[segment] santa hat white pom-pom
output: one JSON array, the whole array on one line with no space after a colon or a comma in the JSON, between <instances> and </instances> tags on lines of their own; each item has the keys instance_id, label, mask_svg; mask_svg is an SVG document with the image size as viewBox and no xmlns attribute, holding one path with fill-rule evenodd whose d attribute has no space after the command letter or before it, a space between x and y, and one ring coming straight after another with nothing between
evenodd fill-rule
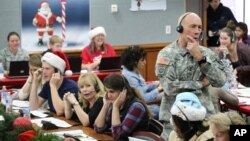
<instances>
[{"instance_id":1,"label":"santa hat white pom-pom","mask_svg":"<svg viewBox=\"0 0 250 141\"><path fill-rule=\"evenodd\" d=\"M74 73L70 70L66 70L65 73L66 76L70 76Z\"/></svg>"}]
</instances>

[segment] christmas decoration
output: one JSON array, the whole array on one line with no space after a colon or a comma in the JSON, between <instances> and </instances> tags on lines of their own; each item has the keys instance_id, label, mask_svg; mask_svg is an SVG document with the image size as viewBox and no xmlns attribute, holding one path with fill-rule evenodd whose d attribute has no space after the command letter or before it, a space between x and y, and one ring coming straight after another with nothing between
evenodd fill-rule
<instances>
[{"instance_id":1,"label":"christmas decoration","mask_svg":"<svg viewBox=\"0 0 250 141\"><path fill-rule=\"evenodd\" d=\"M49 3L46 1L42 1L38 10L38 11L33 19L33 25L37 27L38 36L39 40L38 42L38 46L42 46L44 44L43 41L44 32L47 32L50 38L53 35L54 31L54 22L56 21L60 23L62 22L62 21L61 17L58 16L53 13L52 12Z\"/></svg>"},{"instance_id":2,"label":"christmas decoration","mask_svg":"<svg viewBox=\"0 0 250 141\"><path fill-rule=\"evenodd\" d=\"M58 136L51 134L45 134L40 131L41 130L36 130L31 126L30 121L27 121L28 119L27 120L21 117L20 119L17 114L11 113L6 113L4 105L0 104L0 112L2 116L3 116L5 120L0 122L0 141L54 141L63 141L64 139Z\"/></svg>"}]
</instances>

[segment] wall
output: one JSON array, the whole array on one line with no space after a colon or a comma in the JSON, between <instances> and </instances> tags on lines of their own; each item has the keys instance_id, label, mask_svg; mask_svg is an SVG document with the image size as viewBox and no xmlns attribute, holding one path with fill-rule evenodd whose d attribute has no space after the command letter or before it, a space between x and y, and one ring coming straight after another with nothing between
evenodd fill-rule
<instances>
[{"instance_id":1,"label":"wall","mask_svg":"<svg viewBox=\"0 0 250 141\"><path fill-rule=\"evenodd\" d=\"M176 39L177 33L175 30L177 22L178 17L184 12L185 2L184 0L167 0L167 11L145 11L133 12L129 10L130 6L131 0L90 0L90 22L91 26L95 26L100 25L104 26L108 35L107 40L114 45L123 45L142 44L159 43L163 43L170 42ZM6 38L7 34L11 31L16 31L21 34L21 0L1 0L0 11L0 48L6 47ZM118 4L118 13L111 13L111 4ZM172 34L166 35L165 32L165 26L170 24Z\"/></svg>"}]
</instances>

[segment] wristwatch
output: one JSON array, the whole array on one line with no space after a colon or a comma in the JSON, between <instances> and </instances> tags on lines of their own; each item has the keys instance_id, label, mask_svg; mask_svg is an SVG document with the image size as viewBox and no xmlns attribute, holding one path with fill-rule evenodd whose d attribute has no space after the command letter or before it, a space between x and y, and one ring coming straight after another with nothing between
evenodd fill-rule
<instances>
[{"instance_id":1,"label":"wristwatch","mask_svg":"<svg viewBox=\"0 0 250 141\"><path fill-rule=\"evenodd\" d=\"M206 63L207 61L205 56L204 55L200 61L198 61L199 66L200 65Z\"/></svg>"}]
</instances>

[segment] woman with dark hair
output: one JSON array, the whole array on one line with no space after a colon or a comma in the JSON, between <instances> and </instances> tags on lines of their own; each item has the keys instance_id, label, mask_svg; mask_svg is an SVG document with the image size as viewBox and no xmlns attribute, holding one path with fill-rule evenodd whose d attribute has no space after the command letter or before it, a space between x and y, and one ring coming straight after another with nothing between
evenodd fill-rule
<instances>
[{"instance_id":1,"label":"woman with dark hair","mask_svg":"<svg viewBox=\"0 0 250 141\"><path fill-rule=\"evenodd\" d=\"M141 48L138 46L131 46L124 50L122 54L122 62L123 68L122 73L127 79L130 85L131 86L139 90L142 95L143 95L144 99L147 103L154 102L158 102L161 100L163 93L161 93L163 90L158 80L152 83L146 84L145 80L142 76L140 72L144 67L146 63L146 53L145 49ZM155 104L150 104L149 108L153 113L154 114L154 118L158 119L159 109L159 105Z\"/></svg>"},{"instance_id":2,"label":"woman with dark hair","mask_svg":"<svg viewBox=\"0 0 250 141\"><path fill-rule=\"evenodd\" d=\"M235 33L236 33L237 41L238 43L242 43L245 44L250 45L250 38L248 36L248 29L247 24L243 23L244 22L240 22L236 24L236 28Z\"/></svg>"},{"instance_id":3,"label":"woman with dark hair","mask_svg":"<svg viewBox=\"0 0 250 141\"><path fill-rule=\"evenodd\" d=\"M29 60L29 56L27 52L23 49L20 46L21 43L19 34L16 32L10 32L7 37L8 45L8 47L1 50L0 51L0 61L2 64L5 72L6 74L9 70L10 62L13 61L18 61Z\"/></svg>"},{"instance_id":4,"label":"woman with dark hair","mask_svg":"<svg viewBox=\"0 0 250 141\"><path fill-rule=\"evenodd\" d=\"M174 130L170 133L169 137L169 141L208 141L213 140L213 135L211 131L209 130L208 121L205 119L206 115L206 111L205 107L202 106L198 98L195 94L188 92L184 92L178 94L174 103L171 109L171 116L172 114L171 120Z\"/></svg>"},{"instance_id":5,"label":"woman with dark hair","mask_svg":"<svg viewBox=\"0 0 250 141\"><path fill-rule=\"evenodd\" d=\"M103 99L103 106L98 116L95 121L95 126L94 124L95 130L99 133L104 132L111 128L114 140L128 140L128 136L131 136L134 131L141 130L147 130L150 116L150 112L148 111L146 106L144 103L143 99L138 91L130 86L127 80L124 76L117 74L111 74L104 79L104 85L107 93L105 95Z\"/></svg>"}]
</instances>

